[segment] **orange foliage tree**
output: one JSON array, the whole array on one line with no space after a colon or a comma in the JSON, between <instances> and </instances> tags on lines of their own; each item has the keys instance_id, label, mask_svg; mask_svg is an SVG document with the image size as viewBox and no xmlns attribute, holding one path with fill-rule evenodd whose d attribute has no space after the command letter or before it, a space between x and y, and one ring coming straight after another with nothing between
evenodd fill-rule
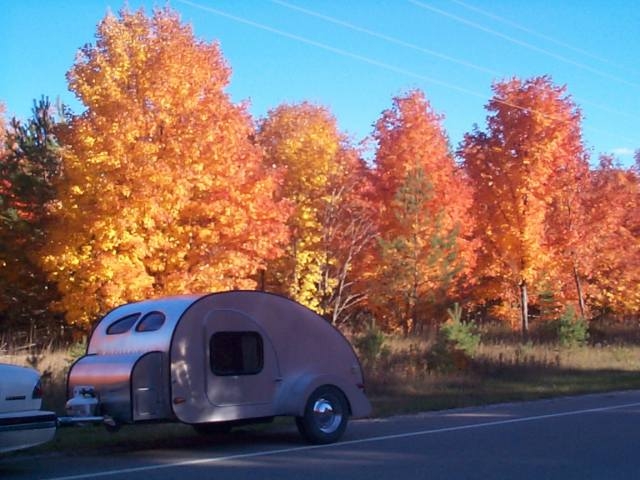
<instances>
[{"instance_id":1,"label":"orange foliage tree","mask_svg":"<svg viewBox=\"0 0 640 480\"><path fill-rule=\"evenodd\" d=\"M528 332L528 298L539 292L539 286L552 283L553 257L546 234L546 219L551 204L556 198L559 171L574 172L574 165L579 165L584 154L580 134L580 113L565 92L565 88L554 86L549 77L538 77L523 81L516 78L493 85L494 95L487 106L489 112L487 132L476 131L466 135L460 151L467 172L474 185L474 209L477 220L476 236L481 243L477 273L479 285L476 291L480 299L497 303L502 308L496 312L502 316L514 321L513 310L517 305L523 334ZM565 176L570 179L573 172Z\"/></svg>"},{"instance_id":2,"label":"orange foliage tree","mask_svg":"<svg viewBox=\"0 0 640 480\"><path fill-rule=\"evenodd\" d=\"M377 220L379 244L370 266L376 271L370 276L371 306L389 327L399 327L406 332L412 331L428 320L427 315L433 312L433 306L444 303L453 294L456 283L474 263L473 245L468 238L473 223L469 214L471 195L466 178L455 163L440 123L441 117L434 112L421 91L413 91L403 96L394 98L392 108L383 112L375 127L374 137L378 144L373 175L373 201L379 214Z\"/></svg>"},{"instance_id":3,"label":"orange foliage tree","mask_svg":"<svg viewBox=\"0 0 640 480\"><path fill-rule=\"evenodd\" d=\"M591 255L592 267L587 278L589 287L587 298L591 306L600 313L629 314L637 314L640 308L640 175L637 169L625 169L615 165L611 157L603 156L597 169L593 171L589 199L589 224L593 235Z\"/></svg>"},{"instance_id":4,"label":"orange foliage tree","mask_svg":"<svg viewBox=\"0 0 640 480\"><path fill-rule=\"evenodd\" d=\"M84 326L114 305L151 296L255 286L255 277L266 261L279 255L288 233L284 224L286 205L273 199L280 180L274 171L264 168L260 151L250 140L254 127L244 107L232 104L224 90L231 74L217 45L196 40L190 27L183 25L176 14L168 9L156 9L149 18L142 11L108 14L97 27L96 44L82 47L68 76L69 86L87 109L73 120L65 131L64 178L59 187L59 200L54 206L47 245L43 252L43 265L64 296L59 306L72 324Z\"/></svg>"},{"instance_id":5,"label":"orange foliage tree","mask_svg":"<svg viewBox=\"0 0 640 480\"><path fill-rule=\"evenodd\" d=\"M363 242L367 239L365 223L360 222L362 210L356 207L357 192L364 181L364 166L357 154L337 128L335 119L326 108L306 102L298 104L282 105L270 111L259 127L258 142L265 151L265 164L284 170L283 197L291 202L293 209L289 222L291 236L286 255L271 264L266 280L268 288L285 293L298 301L338 322L347 306L357 298L348 293L353 259Z\"/></svg>"},{"instance_id":6,"label":"orange foliage tree","mask_svg":"<svg viewBox=\"0 0 640 480\"><path fill-rule=\"evenodd\" d=\"M576 141L573 154L565 156L564 160L554 172L549 180L550 202L546 215L546 243L553 257L553 263L549 266L548 277L549 282L546 302L552 301L552 316L557 316L562 305L571 302L577 303L581 318L587 318L587 308L585 298L585 281L593 272L594 251L599 240L597 226L593 224L593 209L591 191L591 174L586 153ZM546 312L541 311L543 319Z\"/></svg>"}]
</instances>

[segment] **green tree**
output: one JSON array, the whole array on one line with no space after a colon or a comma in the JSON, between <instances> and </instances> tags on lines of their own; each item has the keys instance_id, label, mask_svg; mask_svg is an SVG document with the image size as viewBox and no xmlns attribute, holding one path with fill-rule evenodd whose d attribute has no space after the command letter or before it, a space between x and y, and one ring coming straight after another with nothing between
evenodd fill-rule
<instances>
[{"instance_id":1,"label":"green tree","mask_svg":"<svg viewBox=\"0 0 640 480\"><path fill-rule=\"evenodd\" d=\"M429 313L435 313L429 308L443 301L452 283L463 267L460 261L456 241L459 231L455 228L448 231L443 227L443 210L431 211L429 201L433 195L433 187L421 169L408 174L405 183L401 185L391 206L391 210L402 229L394 232L383 232L379 238L382 260L378 276L379 288L376 294L375 303L385 311L391 314L405 333L413 332L425 322Z\"/></svg>"},{"instance_id":2,"label":"green tree","mask_svg":"<svg viewBox=\"0 0 640 480\"><path fill-rule=\"evenodd\" d=\"M413 91L404 96L394 98L392 108L384 111L375 126L374 137L378 144L373 172L372 204L377 212L377 232L380 238L379 249L373 253L367 274L367 287L371 292L369 305L387 327L396 328L409 332L428 320L427 306L437 309L446 304L445 297L456 296L474 262L474 249L468 235L474 225L469 212L471 193L464 174L456 165L440 122L442 118L434 112L422 92Z\"/></svg>"},{"instance_id":3,"label":"green tree","mask_svg":"<svg viewBox=\"0 0 640 480\"><path fill-rule=\"evenodd\" d=\"M35 328L48 330L57 334L58 322L52 320L48 306L58 296L55 286L48 282L44 273L38 264L36 253L43 245L47 206L56 198L55 182L59 179L61 172L60 146L56 132L60 122L54 115L52 106L48 99L43 97L33 105L32 116L25 123L13 118L4 135L2 151L0 157L0 331L29 331Z\"/></svg>"}]
</instances>

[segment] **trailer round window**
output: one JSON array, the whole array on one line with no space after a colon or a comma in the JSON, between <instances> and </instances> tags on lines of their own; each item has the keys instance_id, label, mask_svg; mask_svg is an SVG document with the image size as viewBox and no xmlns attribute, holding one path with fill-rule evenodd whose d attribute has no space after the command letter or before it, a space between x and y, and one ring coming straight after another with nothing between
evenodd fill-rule
<instances>
[{"instance_id":1,"label":"trailer round window","mask_svg":"<svg viewBox=\"0 0 640 480\"><path fill-rule=\"evenodd\" d=\"M140 313L134 313L121 318L112 323L107 329L106 332L109 335L121 334L129 331L134 324L140 316Z\"/></svg>"},{"instance_id":2,"label":"trailer round window","mask_svg":"<svg viewBox=\"0 0 640 480\"><path fill-rule=\"evenodd\" d=\"M210 361L211 369L215 375L222 376L251 375L259 373L263 368L263 345L262 338L258 332L240 332L224 331L214 333L210 340Z\"/></svg>"},{"instance_id":3,"label":"trailer round window","mask_svg":"<svg viewBox=\"0 0 640 480\"><path fill-rule=\"evenodd\" d=\"M155 331L161 328L165 321L165 315L161 312L150 312L143 317L136 327L136 332L148 332Z\"/></svg>"}]
</instances>

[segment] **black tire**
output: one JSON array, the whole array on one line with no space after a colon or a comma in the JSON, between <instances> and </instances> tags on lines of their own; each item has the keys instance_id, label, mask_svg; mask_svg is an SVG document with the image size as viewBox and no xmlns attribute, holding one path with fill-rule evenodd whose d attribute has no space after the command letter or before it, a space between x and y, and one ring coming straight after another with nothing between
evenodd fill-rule
<instances>
[{"instance_id":1,"label":"black tire","mask_svg":"<svg viewBox=\"0 0 640 480\"><path fill-rule=\"evenodd\" d=\"M195 431L200 434L204 435L208 435L227 434L231 431L232 427L231 422L213 422L209 423L192 424Z\"/></svg>"},{"instance_id":2,"label":"black tire","mask_svg":"<svg viewBox=\"0 0 640 480\"><path fill-rule=\"evenodd\" d=\"M301 435L309 442L315 444L326 444L336 442L343 434L347 426L349 413L348 405L344 395L338 388L331 386L321 386L312 393L307 401L305 408L304 415L300 417L296 417L296 424Z\"/></svg>"},{"instance_id":3,"label":"black tire","mask_svg":"<svg viewBox=\"0 0 640 480\"><path fill-rule=\"evenodd\" d=\"M121 429L122 425L123 424L115 422L111 421L113 422L104 422L105 429L110 433L117 433Z\"/></svg>"}]
</instances>

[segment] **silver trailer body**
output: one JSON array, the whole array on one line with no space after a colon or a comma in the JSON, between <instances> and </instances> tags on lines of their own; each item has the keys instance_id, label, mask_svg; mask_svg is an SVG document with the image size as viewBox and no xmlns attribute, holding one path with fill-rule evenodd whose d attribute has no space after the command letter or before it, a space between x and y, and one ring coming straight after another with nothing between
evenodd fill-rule
<instances>
[{"instance_id":1,"label":"silver trailer body","mask_svg":"<svg viewBox=\"0 0 640 480\"><path fill-rule=\"evenodd\" d=\"M68 393L81 386L92 386L99 400L100 414L110 416L117 424L154 420L175 420L197 425L246 420L285 415L297 417L302 433L314 442L335 441L335 435L323 436L322 431L331 432L335 415L361 417L370 414L371 406L364 393L364 381L360 364L351 346L341 333L322 318L302 305L280 296L257 291L232 291L219 293L170 297L127 304L113 310L98 323L90 338L87 353L71 367L68 378ZM310 429L319 431L319 435L307 435ZM316 422L309 424L315 414Z\"/></svg>"}]
</instances>

